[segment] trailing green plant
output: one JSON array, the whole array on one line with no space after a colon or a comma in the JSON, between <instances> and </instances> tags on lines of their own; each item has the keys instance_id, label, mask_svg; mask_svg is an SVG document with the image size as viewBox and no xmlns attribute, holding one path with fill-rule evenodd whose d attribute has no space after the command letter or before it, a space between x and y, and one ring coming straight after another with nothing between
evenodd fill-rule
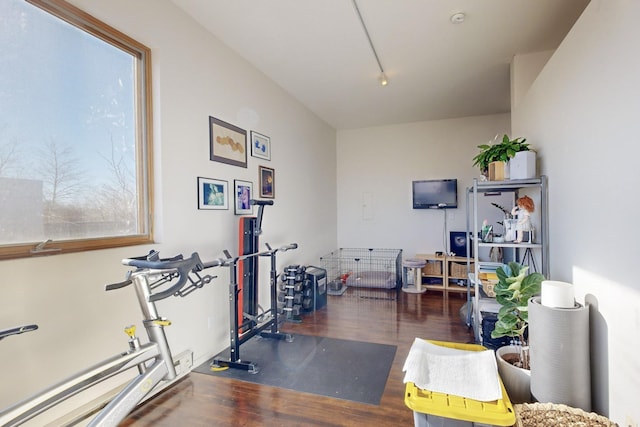
<instances>
[{"instance_id":1,"label":"trailing green plant","mask_svg":"<svg viewBox=\"0 0 640 427\"><path fill-rule=\"evenodd\" d=\"M477 147L482 151L473 158L473 166L478 166L482 172L487 171L489 163L496 161L501 161L505 162L514 157L517 152L530 150L529 144L526 142L526 138L518 137L520 138L510 139L506 133L503 137L501 142L490 144L482 144Z\"/></svg>"},{"instance_id":2,"label":"trailing green plant","mask_svg":"<svg viewBox=\"0 0 640 427\"><path fill-rule=\"evenodd\" d=\"M528 303L530 298L540 293L542 282L545 276L536 272L527 274L530 266L524 266L516 262L511 262L507 265L499 267L496 271L498 282L494 288L496 299L501 307L497 315L497 320L491 334L492 338L508 337L517 338L521 346L519 366L525 369L529 369L529 348L524 335L528 325Z\"/></svg>"}]
</instances>

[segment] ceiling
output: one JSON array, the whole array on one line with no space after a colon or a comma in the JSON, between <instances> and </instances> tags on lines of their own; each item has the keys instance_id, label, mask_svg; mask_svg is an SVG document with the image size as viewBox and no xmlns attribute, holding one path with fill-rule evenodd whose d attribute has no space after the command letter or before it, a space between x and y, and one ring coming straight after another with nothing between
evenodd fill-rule
<instances>
[{"instance_id":1,"label":"ceiling","mask_svg":"<svg viewBox=\"0 0 640 427\"><path fill-rule=\"evenodd\" d=\"M384 88L378 81L380 70L359 19L353 0L171 0L231 48L316 114L336 129L344 129L510 112L509 63L514 55L556 49L586 6L589 0L357 0L357 5L389 82ZM466 15L463 23L452 23L450 17L459 11Z\"/></svg>"}]
</instances>

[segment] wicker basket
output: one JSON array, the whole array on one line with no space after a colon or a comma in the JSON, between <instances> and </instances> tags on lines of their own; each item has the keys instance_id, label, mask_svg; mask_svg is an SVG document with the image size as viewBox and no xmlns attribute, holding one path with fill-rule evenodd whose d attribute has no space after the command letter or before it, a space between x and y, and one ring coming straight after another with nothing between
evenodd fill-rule
<instances>
[{"instance_id":1,"label":"wicker basket","mask_svg":"<svg viewBox=\"0 0 640 427\"><path fill-rule=\"evenodd\" d=\"M423 268L423 273L429 275L441 275L442 273L442 262L440 261L427 260L426 264Z\"/></svg>"},{"instance_id":2,"label":"wicker basket","mask_svg":"<svg viewBox=\"0 0 640 427\"><path fill-rule=\"evenodd\" d=\"M467 267L466 263L463 263L451 262L449 267L450 269L449 273L449 277L456 278L467 278Z\"/></svg>"},{"instance_id":3,"label":"wicker basket","mask_svg":"<svg viewBox=\"0 0 640 427\"><path fill-rule=\"evenodd\" d=\"M617 427L618 425L605 417L594 413L589 413L577 408L573 408L562 404L540 403L526 403L513 405L516 417L516 427L544 427L548 426L561 427L577 426L586 427Z\"/></svg>"}]
</instances>

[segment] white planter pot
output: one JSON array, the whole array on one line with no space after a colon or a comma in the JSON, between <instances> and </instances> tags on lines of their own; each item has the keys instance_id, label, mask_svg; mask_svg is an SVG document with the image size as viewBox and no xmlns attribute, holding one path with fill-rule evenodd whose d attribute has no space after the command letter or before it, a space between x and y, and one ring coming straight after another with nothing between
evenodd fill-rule
<instances>
[{"instance_id":1,"label":"white planter pot","mask_svg":"<svg viewBox=\"0 0 640 427\"><path fill-rule=\"evenodd\" d=\"M522 151L516 153L514 157L509 161L510 179L528 179L535 178L536 174L536 152L532 151Z\"/></svg>"},{"instance_id":2,"label":"white planter pot","mask_svg":"<svg viewBox=\"0 0 640 427\"><path fill-rule=\"evenodd\" d=\"M510 363L505 361L502 356L508 353L517 353L518 349L514 346L505 346L497 349L496 352L498 371L509 397L512 403L532 403L530 387L530 371L515 366Z\"/></svg>"}]
</instances>

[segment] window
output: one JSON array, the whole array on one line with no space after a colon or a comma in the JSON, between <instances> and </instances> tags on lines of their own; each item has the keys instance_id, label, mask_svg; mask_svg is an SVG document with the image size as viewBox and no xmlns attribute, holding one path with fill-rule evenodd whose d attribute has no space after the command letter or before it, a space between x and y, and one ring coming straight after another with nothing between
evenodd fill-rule
<instances>
[{"instance_id":1,"label":"window","mask_svg":"<svg viewBox=\"0 0 640 427\"><path fill-rule=\"evenodd\" d=\"M0 258L6 258L104 248L145 243L152 241L151 214L151 86L150 49L61 0L1 0L0 5L0 160Z\"/></svg>"}]
</instances>

